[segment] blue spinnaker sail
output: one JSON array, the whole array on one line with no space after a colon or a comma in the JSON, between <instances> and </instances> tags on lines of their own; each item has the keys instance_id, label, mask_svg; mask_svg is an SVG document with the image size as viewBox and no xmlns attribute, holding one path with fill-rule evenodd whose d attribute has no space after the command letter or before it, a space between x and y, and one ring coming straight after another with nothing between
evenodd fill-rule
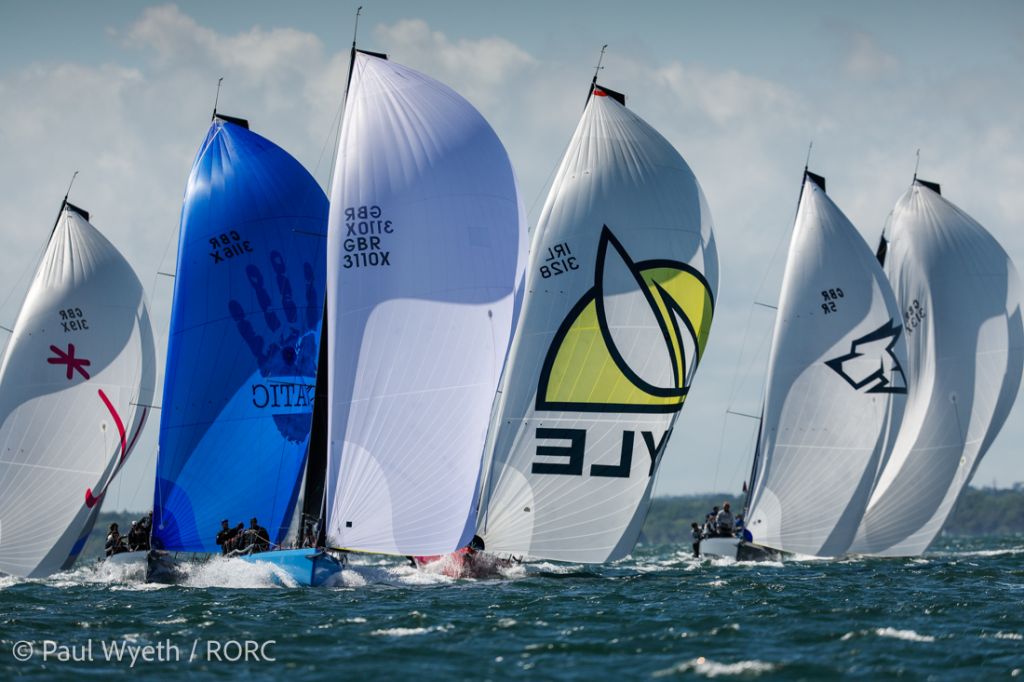
<instances>
[{"instance_id":1,"label":"blue spinnaker sail","mask_svg":"<svg viewBox=\"0 0 1024 682\"><path fill-rule=\"evenodd\" d=\"M194 163L184 197L162 407L154 507L153 546L174 551L219 552L215 539L223 518L234 526L256 517L275 543L280 543L288 529L301 482L311 421L320 327L324 301L327 197L311 175L288 153L245 127L245 121L215 119Z\"/></svg>"}]
</instances>

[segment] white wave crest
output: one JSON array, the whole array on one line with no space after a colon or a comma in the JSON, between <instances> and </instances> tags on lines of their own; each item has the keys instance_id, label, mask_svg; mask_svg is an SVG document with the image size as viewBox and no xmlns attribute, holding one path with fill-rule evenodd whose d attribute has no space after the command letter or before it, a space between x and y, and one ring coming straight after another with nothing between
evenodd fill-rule
<instances>
[{"instance_id":1,"label":"white wave crest","mask_svg":"<svg viewBox=\"0 0 1024 682\"><path fill-rule=\"evenodd\" d=\"M373 630L370 635L377 636L402 637L426 634L432 632L444 632L453 628L451 625L443 625L439 626L406 628L401 627Z\"/></svg>"},{"instance_id":2,"label":"white wave crest","mask_svg":"<svg viewBox=\"0 0 1024 682\"><path fill-rule=\"evenodd\" d=\"M902 630L889 627L877 628L873 632L878 636L887 637L916 642L935 642L934 636L920 634L913 630Z\"/></svg>"},{"instance_id":3,"label":"white wave crest","mask_svg":"<svg viewBox=\"0 0 1024 682\"><path fill-rule=\"evenodd\" d=\"M775 670L776 665L758 660L748 660L731 663L718 662L701 657L677 664L670 668L654 672L652 676L661 677L686 673L691 673L710 678L730 676L755 676Z\"/></svg>"},{"instance_id":4,"label":"white wave crest","mask_svg":"<svg viewBox=\"0 0 1024 682\"><path fill-rule=\"evenodd\" d=\"M240 589L251 589L285 587L296 587L298 583L286 572L269 562L247 561L235 558L213 557L208 561L197 563L186 563L181 566L187 578L182 584L189 587L220 587Z\"/></svg>"}]
</instances>

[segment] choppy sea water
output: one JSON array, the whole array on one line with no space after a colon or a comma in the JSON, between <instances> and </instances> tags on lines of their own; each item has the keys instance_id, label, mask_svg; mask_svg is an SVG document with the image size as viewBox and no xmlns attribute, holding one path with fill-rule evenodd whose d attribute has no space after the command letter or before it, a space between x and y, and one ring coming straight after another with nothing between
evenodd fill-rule
<instances>
[{"instance_id":1,"label":"choppy sea water","mask_svg":"<svg viewBox=\"0 0 1024 682\"><path fill-rule=\"evenodd\" d=\"M39 582L0 577L0 678L104 677L141 672L150 678L351 679L525 679L692 678L825 679L834 677L932 679L971 679L1024 676L1024 537L943 540L923 558L764 563L694 560L683 547L641 548L628 560L597 567L539 562L514 567L495 580L458 580L410 568L395 560L358 557L333 588L295 588L269 567L222 559L194 568L187 586L146 585L140 571L91 565Z\"/></svg>"}]
</instances>

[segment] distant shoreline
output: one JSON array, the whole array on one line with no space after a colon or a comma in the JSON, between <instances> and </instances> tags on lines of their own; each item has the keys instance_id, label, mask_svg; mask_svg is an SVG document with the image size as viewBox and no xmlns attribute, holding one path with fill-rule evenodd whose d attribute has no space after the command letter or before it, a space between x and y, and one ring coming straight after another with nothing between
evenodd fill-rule
<instances>
[{"instance_id":1,"label":"distant shoreline","mask_svg":"<svg viewBox=\"0 0 1024 682\"><path fill-rule=\"evenodd\" d=\"M1000 489L967 487L955 510L942 531L943 535L964 536L1024 534L1024 485L1016 484L1011 488ZM653 499L651 510L645 522L641 541L652 544L688 544L690 540L690 523L695 521L701 523L714 504L719 506L725 501L731 502L735 512L741 510L745 499L745 494L707 493L690 495L657 497Z\"/></svg>"},{"instance_id":2,"label":"distant shoreline","mask_svg":"<svg viewBox=\"0 0 1024 682\"><path fill-rule=\"evenodd\" d=\"M969 487L961 498L952 516L942 531L944 535L967 536L1024 534L1024 485L1016 484L1013 488L999 489ZM746 494L704 493L690 495L655 497L640 538L643 544L674 544L690 546L690 522L701 522L713 505L721 505L723 501L731 501L735 511L741 510ZM126 533L132 521L143 517L141 512L104 512L100 514L96 525L81 555L82 560L90 560L102 555L107 529L110 523L118 523L122 533ZM211 536L216 534L218 527L210 528Z\"/></svg>"}]
</instances>

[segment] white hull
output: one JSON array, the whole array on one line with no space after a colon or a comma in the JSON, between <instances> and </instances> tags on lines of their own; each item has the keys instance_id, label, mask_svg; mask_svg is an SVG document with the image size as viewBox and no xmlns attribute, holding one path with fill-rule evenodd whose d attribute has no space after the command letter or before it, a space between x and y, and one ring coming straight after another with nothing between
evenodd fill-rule
<instances>
[{"instance_id":1,"label":"white hull","mask_svg":"<svg viewBox=\"0 0 1024 682\"><path fill-rule=\"evenodd\" d=\"M124 552L110 556L105 558L105 562L109 564L122 565L132 565L137 564L141 566L145 566L148 550L144 551L138 551Z\"/></svg>"},{"instance_id":2,"label":"white hull","mask_svg":"<svg viewBox=\"0 0 1024 682\"><path fill-rule=\"evenodd\" d=\"M738 561L781 561L788 553L772 548L745 541L735 537L715 537L702 540L700 546L700 553L702 557L717 558L728 558Z\"/></svg>"},{"instance_id":3,"label":"white hull","mask_svg":"<svg viewBox=\"0 0 1024 682\"><path fill-rule=\"evenodd\" d=\"M740 539L735 537L714 537L703 539L700 543L700 555L708 557L722 557L736 559L738 548L740 543Z\"/></svg>"}]
</instances>

